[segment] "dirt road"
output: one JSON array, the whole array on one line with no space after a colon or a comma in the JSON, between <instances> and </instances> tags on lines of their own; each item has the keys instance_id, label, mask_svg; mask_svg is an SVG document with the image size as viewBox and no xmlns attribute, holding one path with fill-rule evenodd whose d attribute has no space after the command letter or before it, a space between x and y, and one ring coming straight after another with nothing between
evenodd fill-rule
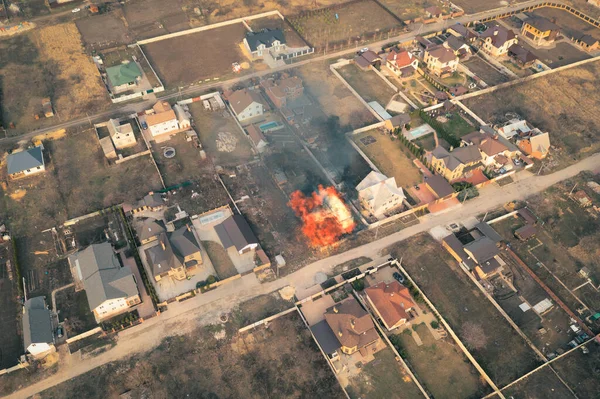
<instances>
[{"instance_id":1,"label":"dirt road","mask_svg":"<svg viewBox=\"0 0 600 399\"><path fill-rule=\"evenodd\" d=\"M491 185L482 189L479 197L450 209L440 214L431 214L424 217L420 223L373 242L313 263L287 276L270 283L260 284L252 273L231 284L227 284L207 293L195 297L181 303L170 304L168 311L120 334L115 347L93 358L82 361L73 357L61 365L61 369L53 376L14 393L6 398L13 399L28 397L107 363L128 357L134 354L150 350L159 344L162 339L170 335L184 334L191 331L194 327L218 322L218 316L223 312L228 312L236 305L257 296L269 293L288 285L303 289L313 286L315 274L319 272L328 273L336 265L363 256L375 259L385 254L381 252L391 245L437 226L443 226L496 209L506 203L515 200L523 200L546 189L556 183L574 176L583 171L600 172L600 152L565 169L546 176L537 176L525 171L518 174L515 182L510 185L502 187Z\"/></svg>"}]
</instances>

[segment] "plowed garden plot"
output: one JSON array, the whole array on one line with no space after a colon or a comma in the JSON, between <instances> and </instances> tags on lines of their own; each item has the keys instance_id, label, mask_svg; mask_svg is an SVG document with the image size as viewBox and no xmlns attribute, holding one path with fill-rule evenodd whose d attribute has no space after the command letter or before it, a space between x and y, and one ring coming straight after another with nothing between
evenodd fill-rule
<instances>
[{"instance_id":1,"label":"plowed garden plot","mask_svg":"<svg viewBox=\"0 0 600 399\"><path fill-rule=\"evenodd\" d=\"M478 13L483 11L504 8L510 3L504 0L454 0L453 3L462 8L467 14L471 14ZM511 1L510 4L514 4L521 3L527 0L518 0L516 1Z\"/></svg>"},{"instance_id":2,"label":"plowed garden plot","mask_svg":"<svg viewBox=\"0 0 600 399\"><path fill-rule=\"evenodd\" d=\"M543 171L546 172L562 168L596 152L600 149L600 123L597 116L600 112L600 92L595 88L599 85L600 63L591 61L590 63L538 78L519 85L501 89L489 94L469 98L463 103L486 122L494 124L507 122L506 113L517 113L535 126L550 133L552 146L550 158L544 162L546 166Z\"/></svg>"},{"instance_id":3,"label":"plowed garden plot","mask_svg":"<svg viewBox=\"0 0 600 399\"><path fill-rule=\"evenodd\" d=\"M0 322L3 327L0 331L0 370L14 366L18 363L19 357L23 352L21 337L19 333L20 318L18 317L21 307L17 300L18 293L17 288L17 278L15 272L15 261L13 254L12 242L8 242L0 246Z\"/></svg>"},{"instance_id":4,"label":"plowed garden plot","mask_svg":"<svg viewBox=\"0 0 600 399\"><path fill-rule=\"evenodd\" d=\"M117 10L107 14L93 16L86 18L77 20L76 24L79 31L85 44L89 46L93 49L99 49L112 47L129 43L131 38L122 18L123 14L121 10Z\"/></svg>"},{"instance_id":5,"label":"plowed garden plot","mask_svg":"<svg viewBox=\"0 0 600 399\"><path fill-rule=\"evenodd\" d=\"M490 86L492 86L508 81L508 77L501 73L491 65L482 59L476 56L474 56L467 60L464 64L468 69L476 75L482 80Z\"/></svg>"},{"instance_id":6,"label":"plowed garden plot","mask_svg":"<svg viewBox=\"0 0 600 399\"><path fill-rule=\"evenodd\" d=\"M304 38L313 46L322 48L326 46L336 44L344 46L353 46L357 38L370 39L387 37L387 32L397 32L401 29L402 23L372 0L350 2L333 7L316 10L290 17L289 21ZM384 31L386 36L383 36Z\"/></svg>"},{"instance_id":7,"label":"plowed garden plot","mask_svg":"<svg viewBox=\"0 0 600 399\"><path fill-rule=\"evenodd\" d=\"M232 63L246 61L239 45L247 31L245 27L240 23L163 40L146 44L142 46L145 53L156 70L160 78L168 88L194 83L223 76L231 72Z\"/></svg>"},{"instance_id":8,"label":"plowed garden plot","mask_svg":"<svg viewBox=\"0 0 600 399\"><path fill-rule=\"evenodd\" d=\"M553 363L553 367L565 381L568 386L572 389L579 398L597 398L600 391L600 380L598 377L598 370L600 370L600 346L595 340L585 345L589 352L585 353L579 348L571 353Z\"/></svg>"},{"instance_id":9,"label":"plowed garden plot","mask_svg":"<svg viewBox=\"0 0 600 399\"><path fill-rule=\"evenodd\" d=\"M533 351L503 317L475 286L453 258L444 250L442 246L427 235L422 234L398 244L390 250L394 257L403 258L403 266L437 308L493 381L500 386L505 385L536 367L540 362Z\"/></svg>"}]
</instances>

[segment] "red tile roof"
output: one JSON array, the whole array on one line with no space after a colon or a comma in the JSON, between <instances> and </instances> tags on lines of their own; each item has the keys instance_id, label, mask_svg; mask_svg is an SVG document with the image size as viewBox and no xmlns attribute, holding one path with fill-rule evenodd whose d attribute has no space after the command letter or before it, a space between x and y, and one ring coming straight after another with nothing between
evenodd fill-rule
<instances>
[{"instance_id":1,"label":"red tile roof","mask_svg":"<svg viewBox=\"0 0 600 399\"><path fill-rule=\"evenodd\" d=\"M408 289L396 281L389 283L382 282L374 286L365 289L366 294L378 312L385 322L387 326L391 327L403 319L408 319L407 311L415 306L415 304Z\"/></svg>"}]
</instances>

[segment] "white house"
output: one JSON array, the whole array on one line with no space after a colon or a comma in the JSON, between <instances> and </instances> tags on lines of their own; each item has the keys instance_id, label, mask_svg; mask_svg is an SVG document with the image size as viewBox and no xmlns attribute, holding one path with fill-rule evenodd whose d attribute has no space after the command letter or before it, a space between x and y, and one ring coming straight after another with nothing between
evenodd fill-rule
<instances>
[{"instance_id":1,"label":"white house","mask_svg":"<svg viewBox=\"0 0 600 399\"><path fill-rule=\"evenodd\" d=\"M243 41L245 48L255 57L262 57L266 51L267 52L271 50L275 52L284 51L287 47L284 35L281 29L263 29L262 31L256 32L247 32Z\"/></svg>"},{"instance_id":2,"label":"white house","mask_svg":"<svg viewBox=\"0 0 600 399\"><path fill-rule=\"evenodd\" d=\"M43 172L45 171L45 166L43 154L43 146L40 145L29 149L12 153L7 156L7 173L11 179L15 179Z\"/></svg>"},{"instance_id":3,"label":"white house","mask_svg":"<svg viewBox=\"0 0 600 399\"><path fill-rule=\"evenodd\" d=\"M518 43L518 38L512 30L508 29L501 25L496 25L488 28L487 30L480 34L481 48L483 51L495 57L501 56L507 54L509 48L513 45Z\"/></svg>"},{"instance_id":4,"label":"white house","mask_svg":"<svg viewBox=\"0 0 600 399\"><path fill-rule=\"evenodd\" d=\"M121 124L118 120L114 119L110 119L107 126L113 143L117 150L118 149L127 148L136 144L136 139L132 127L130 123Z\"/></svg>"},{"instance_id":5,"label":"white house","mask_svg":"<svg viewBox=\"0 0 600 399\"><path fill-rule=\"evenodd\" d=\"M169 103L165 101L159 101L152 107L153 113L146 116L146 123L153 137L159 136L164 134L177 133L180 129L179 122L175 112L171 107Z\"/></svg>"},{"instance_id":6,"label":"white house","mask_svg":"<svg viewBox=\"0 0 600 399\"><path fill-rule=\"evenodd\" d=\"M372 170L357 186L358 198L363 208L368 212L376 217L381 216L397 207L401 206L405 198L402 188L398 188L394 177L388 177Z\"/></svg>"},{"instance_id":7,"label":"white house","mask_svg":"<svg viewBox=\"0 0 600 399\"><path fill-rule=\"evenodd\" d=\"M186 112L184 110L181 105L177 104L175 104L173 108L175 112L179 125L180 130L181 129L186 129L191 127L191 122L190 118Z\"/></svg>"},{"instance_id":8,"label":"white house","mask_svg":"<svg viewBox=\"0 0 600 399\"><path fill-rule=\"evenodd\" d=\"M265 108L264 102L261 96L258 92L246 89L234 91L228 98L229 102L232 109L237 118L241 122L263 115Z\"/></svg>"},{"instance_id":9,"label":"white house","mask_svg":"<svg viewBox=\"0 0 600 399\"><path fill-rule=\"evenodd\" d=\"M36 358L41 358L55 350L54 343L55 343L52 325L51 313L46 306L44 297L39 297L29 298L24 304L22 321L24 346L25 350Z\"/></svg>"},{"instance_id":10,"label":"white house","mask_svg":"<svg viewBox=\"0 0 600 399\"><path fill-rule=\"evenodd\" d=\"M76 286L85 288L89 306L98 322L127 311L133 306L139 304L141 300L135 279L129 267L121 267L119 260L114 252L110 243L102 243L92 245L72 255L68 259Z\"/></svg>"}]
</instances>

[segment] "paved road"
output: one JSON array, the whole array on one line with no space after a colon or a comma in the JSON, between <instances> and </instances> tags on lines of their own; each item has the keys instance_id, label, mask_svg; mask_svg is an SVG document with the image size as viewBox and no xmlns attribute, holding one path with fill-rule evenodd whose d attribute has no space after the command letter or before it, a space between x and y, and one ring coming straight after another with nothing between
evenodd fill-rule
<instances>
[{"instance_id":1,"label":"paved road","mask_svg":"<svg viewBox=\"0 0 600 399\"><path fill-rule=\"evenodd\" d=\"M252 298L272 292L288 285L294 286L298 291L314 286L315 274L319 272L329 273L335 265L363 256L375 259L386 254L386 248L419 233L425 232L437 226L443 226L496 209L506 203L515 200L523 200L561 181L574 176L583 171L592 171L600 174L600 152L563 170L544 176L536 176L526 171L517 174L515 183L502 187L491 185L481 189L479 197L441 213L428 215L421 219L421 223L407 228L373 242L315 262L287 276L270 283L260 284L252 273L233 283L222 286L213 291L197 296L181 303L170 304L167 312L145 322L139 326L120 333L117 346L91 359L80 360L72 357L62 363L56 375L25 388L7 397L11 399L18 399L30 396L110 362L125 358L134 354L149 350L158 345L162 339L168 336L186 333L198 325L216 323L220 314L229 311L236 305Z\"/></svg>"},{"instance_id":2,"label":"paved road","mask_svg":"<svg viewBox=\"0 0 600 399\"><path fill-rule=\"evenodd\" d=\"M315 57L302 59L296 62L279 67L249 74L223 81L188 87L179 92L168 94L157 98L161 100L169 100L180 97L187 98L218 88L231 87L243 81L298 67L309 63L322 61L346 56L355 52L358 48L352 48ZM538 4L545 2L544 0L532 0L514 6L463 16L453 19L427 25L421 24L414 24L409 26L410 31L404 34L369 44L370 48L377 50L388 43L397 42L404 42L412 39L416 36L431 32L440 31L457 22L463 23L475 21L480 19ZM140 102L124 105L119 108L114 108L110 110L60 123L47 128L40 129L18 136L2 138L0 142L13 143L22 140L30 139L36 135L41 134L59 129L66 128L103 121L116 114L125 115L151 108L157 100L147 100Z\"/></svg>"}]
</instances>

